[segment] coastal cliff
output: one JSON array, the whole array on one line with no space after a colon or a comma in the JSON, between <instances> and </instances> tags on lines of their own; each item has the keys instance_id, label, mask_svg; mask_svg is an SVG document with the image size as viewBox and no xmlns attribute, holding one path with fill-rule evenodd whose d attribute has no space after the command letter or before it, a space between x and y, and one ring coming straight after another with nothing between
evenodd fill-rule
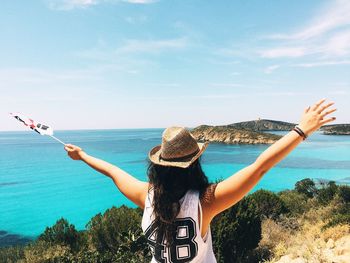
<instances>
[{"instance_id":1,"label":"coastal cliff","mask_svg":"<svg viewBox=\"0 0 350 263\"><path fill-rule=\"evenodd\" d=\"M259 119L250 121L233 123L233 124L219 126L201 125L190 131L198 141L204 141L231 144L271 144L280 139L282 136L266 132L269 131L291 131L296 124L294 123L264 119ZM350 135L350 124L335 124L333 125L325 125L318 129L326 135Z\"/></svg>"},{"instance_id":2,"label":"coastal cliff","mask_svg":"<svg viewBox=\"0 0 350 263\"><path fill-rule=\"evenodd\" d=\"M228 126L215 126L201 125L191 130L191 132L195 138L199 141L218 142L229 144L271 144L280 139L283 136L261 132L257 132L245 129L239 129L234 127Z\"/></svg>"},{"instance_id":3,"label":"coastal cliff","mask_svg":"<svg viewBox=\"0 0 350 263\"><path fill-rule=\"evenodd\" d=\"M230 124L228 126L240 129L244 129L252 131L290 131L298 123L293 123L274 120L264 119L241 122ZM322 131L324 135L350 135L350 124L333 124L329 125L325 125L320 127L319 131Z\"/></svg>"},{"instance_id":4,"label":"coastal cliff","mask_svg":"<svg viewBox=\"0 0 350 263\"><path fill-rule=\"evenodd\" d=\"M241 122L230 124L228 126L240 129L245 129L255 131L272 131L270 130L286 131L290 130L296 125L298 124L294 123L286 122L281 121L264 119L260 119L256 120Z\"/></svg>"},{"instance_id":5,"label":"coastal cliff","mask_svg":"<svg viewBox=\"0 0 350 263\"><path fill-rule=\"evenodd\" d=\"M332 125L326 125L321 127L320 130L322 130L324 135L350 135L350 124L336 124Z\"/></svg>"}]
</instances>

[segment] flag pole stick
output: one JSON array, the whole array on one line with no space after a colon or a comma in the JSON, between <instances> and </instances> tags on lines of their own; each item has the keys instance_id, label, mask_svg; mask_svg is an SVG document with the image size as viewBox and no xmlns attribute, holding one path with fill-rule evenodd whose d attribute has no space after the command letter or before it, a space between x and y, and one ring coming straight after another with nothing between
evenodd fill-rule
<instances>
[{"instance_id":1,"label":"flag pole stick","mask_svg":"<svg viewBox=\"0 0 350 263\"><path fill-rule=\"evenodd\" d=\"M64 145L66 144L54 136L52 135L48 135L51 137L62 144Z\"/></svg>"}]
</instances>

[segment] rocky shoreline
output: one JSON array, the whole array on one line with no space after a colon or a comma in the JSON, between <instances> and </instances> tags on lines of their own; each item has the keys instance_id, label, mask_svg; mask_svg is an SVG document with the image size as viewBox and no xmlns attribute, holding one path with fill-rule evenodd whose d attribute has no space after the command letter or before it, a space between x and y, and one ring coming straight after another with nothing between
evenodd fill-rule
<instances>
[{"instance_id":1,"label":"rocky shoreline","mask_svg":"<svg viewBox=\"0 0 350 263\"><path fill-rule=\"evenodd\" d=\"M214 142L230 144L271 144L280 139L283 136L268 133L260 132L253 131L245 129L240 129L229 126L215 126L201 125L191 130L191 132L195 138L199 141L204 142Z\"/></svg>"},{"instance_id":2,"label":"rocky shoreline","mask_svg":"<svg viewBox=\"0 0 350 263\"><path fill-rule=\"evenodd\" d=\"M255 120L230 124L228 126L237 128L241 128L250 130L255 131L273 131L271 130L280 131L288 131L292 129L298 123L293 123L281 121L265 119L259 119ZM350 135L350 124L332 124L328 125L321 126L319 130L323 132L324 135Z\"/></svg>"},{"instance_id":3,"label":"rocky shoreline","mask_svg":"<svg viewBox=\"0 0 350 263\"><path fill-rule=\"evenodd\" d=\"M350 124L336 124L334 125L328 125L321 127L321 129L325 135L350 135Z\"/></svg>"},{"instance_id":4,"label":"rocky shoreline","mask_svg":"<svg viewBox=\"0 0 350 263\"><path fill-rule=\"evenodd\" d=\"M280 139L282 136L274 134L268 133L268 131L290 131L298 124L287 122L274 120L262 119L234 123L227 125L215 126L205 125L201 125L195 128L191 131L195 138L200 141L216 142L230 144L271 144ZM322 131L324 135L350 135L350 124L335 124L331 125L323 125L318 131Z\"/></svg>"},{"instance_id":5,"label":"rocky shoreline","mask_svg":"<svg viewBox=\"0 0 350 263\"><path fill-rule=\"evenodd\" d=\"M254 131L273 131L271 130L280 131L288 131L292 129L297 124L288 122L274 120L264 119L260 119L256 120L241 122L230 124L228 126L241 129L246 129Z\"/></svg>"}]
</instances>

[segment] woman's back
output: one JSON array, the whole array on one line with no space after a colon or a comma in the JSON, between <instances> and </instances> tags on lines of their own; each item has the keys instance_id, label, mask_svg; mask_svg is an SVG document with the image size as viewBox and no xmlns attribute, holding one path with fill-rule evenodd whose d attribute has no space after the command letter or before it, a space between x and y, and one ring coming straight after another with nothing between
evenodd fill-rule
<instances>
[{"instance_id":1,"label":"woman's back","mask_svg":"<svg viewBox=\"0 0 350 263\"><path fill-rule=\"evenodd\" d=\"M201 206L198 191L188 190L186 194L180 199L181 208L175 220L175 226L176 230L174 233L173 243L169 248L165 244L165 240L160 240L161 236L157 238L154 220L152 202L153 204L153 189L151 189L148 194L145 201L145 206L142 221L142 228L153 255L152 262L171 262L175 263L192 262L200 262L215 263L216 261L213 251L210 226L204 240L201 236L201 226L199 220L202 220Z\"/></svg>"}]
</instances>

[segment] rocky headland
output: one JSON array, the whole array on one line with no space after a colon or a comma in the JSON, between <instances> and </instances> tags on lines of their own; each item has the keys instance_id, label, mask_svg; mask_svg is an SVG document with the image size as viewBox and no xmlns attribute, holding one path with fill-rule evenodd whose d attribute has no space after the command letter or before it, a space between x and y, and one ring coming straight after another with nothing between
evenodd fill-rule
<instances>
[{"instance_id":1,"label":"rocky headland","mask_svg":"<svg viewBox=\"0 0 350 263\"><path fill-rule=\"evenodd\" d=\"M228 126L241 129L246 129L254 131L273 131L271 130L280 131L287 131L292 129L297 124L295 123L286 122L274 120L264 119L260 119L256 120L241 122L230 124Z\"/></svg>"},{"instance_id":2,"label":"rocky headland","mask_svg":"<svg viewBox=\"0 0 350 263\"><path fill-rule=\"evenodd\" d=\"M350 124L336 124L332 125L326 125L321 127L320 130L322 130L324 135L350 135Z\"/></svg>"},{"instance_id":3,"label":"rocky headland","mask_svg":"<svg viewBox=\"0 0 350 263\"><path fill-rule=\"evenodd\" d=\"M230 144L271 144L280 139L282 136L274 134L267 133L254 131L246 129L240 129L233 127L229 125L223 126L215 126L201 125L191 130L191 132L195 138L199 141L203 141L223 143Z\"/></svg>"},{"instance_id":4,"label":"rocky headland","mask_svg":"<svg viewBox=\"0 0 350 263\"><path fill-rule=\"evenodd\" d=\"M220 133L225 131L227 135L226 129L235 128L241 130L245 130L255 132L265 133L269 131L289 131L293 129L298 123L293 123L275 120L264 119L260 119L250 121L240 122L230 124L221 126L214 126L202 125L195 128L195 130L199 128L202 132L203 128L208 129L212 127L216 127L219 129L215 129ZM324 135L350 135L350 124L333 124L329 125L325 125L320 128L319 131L322 131ZM256 137L256 134L250 134L254 137ZM235 132L234 130L231 131Z\"/></svg>"}]
</instances>

